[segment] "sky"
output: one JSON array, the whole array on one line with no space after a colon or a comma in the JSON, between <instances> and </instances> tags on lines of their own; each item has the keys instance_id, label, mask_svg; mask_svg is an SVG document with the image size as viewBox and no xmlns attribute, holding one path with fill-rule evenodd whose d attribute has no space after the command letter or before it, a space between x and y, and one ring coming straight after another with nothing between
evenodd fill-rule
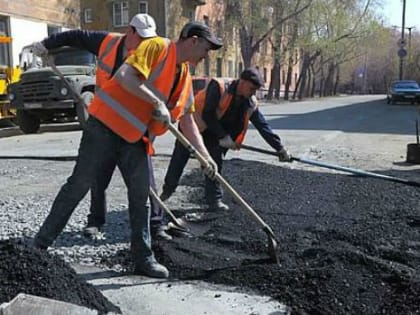
<instances>
[{"instance_id":1,"label":"sky","mask_svg":"<svg viewBox=\"0 0 420 315\"><path fill-rule=\"evenodd\" d=\"M402 26L402 25L403 0L383 0L384 4L381 12L385 19L384 21L386 25L392 26L393 25ZM413 27L414 25L416 31L420 31L420 0L406 0L405 26L406 27Z\"/></svg>"}]
</instances>

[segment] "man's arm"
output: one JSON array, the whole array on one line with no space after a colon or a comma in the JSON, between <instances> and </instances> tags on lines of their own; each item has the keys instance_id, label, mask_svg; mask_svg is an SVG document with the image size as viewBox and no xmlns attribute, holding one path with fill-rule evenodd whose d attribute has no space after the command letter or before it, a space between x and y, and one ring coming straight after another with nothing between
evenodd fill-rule
<instances>
[{"instance_id":1,"label":"man's arm","mask_svg":"<svg viewBox=\"0 0 420 315\"><path fill-rule=\"evenodd\" d=\"M283 147L281 143L281 140L279 136L273 132L270 126L267 122L265 118L258 108L257 108L252 115L251 114L250 120L257 130L267 143L277 151L280 151Z\"/></svg>"},{"instance_id":2,"label":"man's arm","mask_svg":"<svg viewBox=\"0 0 420 315\"><path fill-rule=\"evenodd\" d=\"M48 50L65 46L69 46L81 48L87 50L93 54L98 55L100 46L103 40L108 33L104 31L97 31L75 30L67 31L53 34L43 40L42 43Z\"/></svg>"},{"instance_id":3,"label":"man's arm","mask_svg":"<svg viewBox=\"0 0 420 315\"><path fill-rule=\"evenodd\" d=\"M147 102L152 104L156 107L159 104L163 102L144 84L144 80L142 80L137 69L130 65L126 63L124 63L115 74L115 78L120 84L123 88L132 94L137 96Z\"/></svg>"}]
</instances>

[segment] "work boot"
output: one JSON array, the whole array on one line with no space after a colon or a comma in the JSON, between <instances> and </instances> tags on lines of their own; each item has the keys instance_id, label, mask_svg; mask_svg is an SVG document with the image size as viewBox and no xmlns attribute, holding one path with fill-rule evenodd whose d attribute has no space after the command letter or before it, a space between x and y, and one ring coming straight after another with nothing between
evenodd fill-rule
<instances>
[{"instance_id":1,"label":"work boot","mask_svg":"<svg viewBox=\"0 0 420 315\"><path fill-rule=\"evenodd\" d=\"M88 238L93 239L102 239L104 238L104 234L102 231L102 227L98 226L88 226L83 229L83 235Z\"/></svg>"},{"instance_id":2,"label":"work boot","mask_svg":"<svg viewBox=\"0 0 420 315\"><path fill-rule=\"evenodd\" d=\"M152 225L151 230L152 241L153 240L163 240L168 241L172 240L172 236L167 233L168 228L167 227L166 225L160 225L153 227Z\"/></svg>"},{"instance_id":3,"label":"work boot","mask_svg":"<svg viewBox=\"0 0 420 315\"><path fill-rule=\"evenodd\" d=\"M168 278L169 276L169 272L167 268L163 265L157 262L155 258L151 258L147 259L142 263L136 263L134 273L139 275L143 275L154 278Z\"/></svg>"},{"instance_id":4,"label":"work boot","mask_svg":"<svg viewBox=\"0 0 420 315\"><path fill-rule=\"evenodd\" d=\"M229 210L229 206L222 202L223 201L219 199L209 204L209 210L216 211L227 211Z\"/></svg>"}]
</instances>

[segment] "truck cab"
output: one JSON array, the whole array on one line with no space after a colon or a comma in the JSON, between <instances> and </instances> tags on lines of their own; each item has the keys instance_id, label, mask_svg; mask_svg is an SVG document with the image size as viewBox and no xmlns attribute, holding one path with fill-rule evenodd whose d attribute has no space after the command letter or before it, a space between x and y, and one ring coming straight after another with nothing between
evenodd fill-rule
<instances>
[{"instance_id":1,"label":"truck cab","mask_svg":"<svg viewBox=\"0 0 420 315\"><path fill-rule=\"evenodd\" d=\"M87 116L85 105L79 103L65 83L60 78L41 58L33 54L30 46L25 46L22 51L20 57L20 66L23 71L19 82L9 85L9 91L10 107L16 110L16 118L20 128L25 133L37 133L41 123L51 123L77 121L84 127ZM49 54L57 68L64 76L67 81L82 98L85 104L89 104L93 97L95 88L96 56L86 50L70 47L62 47L55 50L50 50Z\"/></svg>"}]
</instances>

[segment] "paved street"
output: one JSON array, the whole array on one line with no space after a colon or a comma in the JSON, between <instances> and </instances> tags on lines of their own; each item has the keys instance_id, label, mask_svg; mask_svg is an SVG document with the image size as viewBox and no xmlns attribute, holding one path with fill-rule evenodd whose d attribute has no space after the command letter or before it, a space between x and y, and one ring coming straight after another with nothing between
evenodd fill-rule
<instances>
[{"instance_id":1,"label":"paved street","mask_svg":"<svg viewBox=\"0 0 420 315\"><path fill-rule=\"evenodd\" d=\"M367 96L338 97L300 102L291 102L276 104L262 104L262 109L273 128L281 137L285 145L294 155L307 157L372 171L379 170L399 170L403 176L417 180L419 166L405 164L406 145L416 141L415 128L416 107L408 105L387 105L384 96ZM136 276L122 277L90 267L76 266L77 270L84 275L106 296L123 310L124 314L257 314L282 314L283 306L267 297L259 297L228 288L210 285L200 282L162 282ZM76 156L81 132L76 124L43 126L41 133L33 135L24 135L16 128L4 128L0 130L0 154L2 159L9 157L43 157ZM173 146L174 137L168 133L156 140L156 173L160 184ZM275 157L242 150L238 152L229 152L227 158L237 158L262 161L273 164L278 162ZM6 182L2 180L0 184L1 191L9 191L16 196L31 189L31 182ZM43 183L45 191L54 194L68 175L73 162L67 162L66 166L60 177ZM271 149L252 127L247 134L245 144ZM281 165L282 167L305 168L320 172L330 171L296 163ZM110 192L110 198L126 203L126 195L117 190ZM121 179L117 173L111 185L122 186ZM15 163L24 163L25 167L30 167L30 160L11 160Z\"/></svg>"}]
</instances>

